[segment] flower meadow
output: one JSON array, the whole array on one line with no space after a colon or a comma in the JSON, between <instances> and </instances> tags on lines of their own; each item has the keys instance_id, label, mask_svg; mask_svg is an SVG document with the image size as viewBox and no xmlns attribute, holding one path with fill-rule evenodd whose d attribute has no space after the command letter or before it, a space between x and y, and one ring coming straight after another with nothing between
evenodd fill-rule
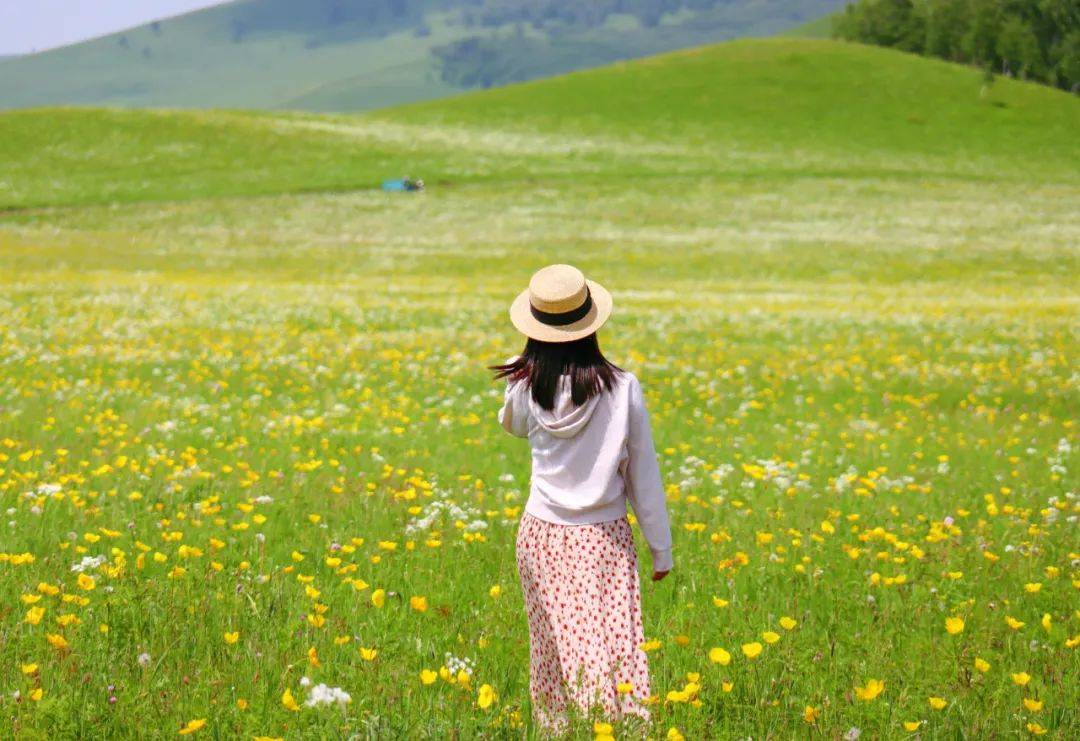
<instances>
[{"instance_id":1,"label":"flower meadow","mask_svg":"<svg viewBox=\"0 0 1080 741\"><path fill-rule=\"evenodd\" d=\"M537 266L571 260L611 288L617 307L600 340L611 359L640 376L649 406L673 525L675 570L660 584L648 580L648 552L638 532L654 738L1076 738L1080 733L1080 578L1076 251L1080 225L1068 204L1076 188L1033 184L1026 190L947 177L901 180L865 173L859 177L714 180L675 200L666 181L473 185L400 198L364 191L40 208L0 214L0 700L1 736L21 738L532 738L526 621L512 548L530 483L528 449L495 423L502 392L485 367L520 349L506 309ZM574 738L630 738L631 729L596 716L576 719Z\"/></svg>"}]
</instances>

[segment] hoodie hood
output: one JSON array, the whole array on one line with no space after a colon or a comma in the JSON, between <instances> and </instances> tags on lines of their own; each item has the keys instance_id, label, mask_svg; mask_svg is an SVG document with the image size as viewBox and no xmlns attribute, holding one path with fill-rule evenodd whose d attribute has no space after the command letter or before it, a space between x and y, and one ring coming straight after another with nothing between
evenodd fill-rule
<instances>
[{"instance_id":1,"label":"hoodie hood","mask_svg":"<svg viewBox=\"0 0 1080 741\"><path fill-rule=\"evenodd\" d=\"M540 426L553 436L559 438L570 438L575 436L587 425L600 401L602 394L597 394L580 406L575 406L572 400L569 374L560 377L556 392L554 408L549 411L542 408L529 396L529 406L533 417Z\"/></svg>"}]
</instances>

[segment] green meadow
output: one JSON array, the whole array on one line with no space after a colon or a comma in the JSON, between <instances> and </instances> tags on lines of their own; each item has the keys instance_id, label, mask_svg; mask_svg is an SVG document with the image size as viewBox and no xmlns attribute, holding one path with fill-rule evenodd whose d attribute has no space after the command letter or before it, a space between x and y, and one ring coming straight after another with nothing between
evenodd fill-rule
<instances>
[{"instance_id":1,"label":"green meadow","mask_svg":"<svg viewBox=\"0 0 1080 741\"><path fill-rule=\"evenodd\" d=\"M521 349L507 307L536 268L569 261L612 289L617 307L600 340L608 356L640 377L652 417L674 530L674 572L656 585L637 529L652 685L631 690L652 712L651 738L1075 738L1080 732L1079 436L1080 102L1074 95L887 50L806 38L732 42L464 96L350 116L225 110L38 109L0 114L0 493L5 513L0 549L0 702L5 737L531 738L527 629L512 547L529 483L529 450L496 424L502 389L485 369ZM405 175L425 178L423 194L382 193L380 181ZM604 736L597 718L580 718L574 738ZM348 693L349 702L318 703L318 683Z\"/></svg>"}]
</instances>

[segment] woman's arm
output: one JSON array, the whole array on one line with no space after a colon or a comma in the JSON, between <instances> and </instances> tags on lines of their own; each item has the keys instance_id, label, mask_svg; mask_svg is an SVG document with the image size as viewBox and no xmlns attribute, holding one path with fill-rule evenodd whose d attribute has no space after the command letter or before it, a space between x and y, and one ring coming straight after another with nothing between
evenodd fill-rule
<instances>
[{"instance_id":1,"label":"woman's arm","mask_svg":"<svg viewBox=\"0 0 1080 741\"><path fill-rule=\"evenodd\" d=\"M627 494L642 532L648 542L652 555L654 578L671 570L673 565L672 554L672 539L665 494L653 441L650 421L640 383L633 375L631 379L630 396L628 449L629 456L626 467L625 476Z\"/></svg>"},{"instance_id":2,"label":"woman's arm","mask_svg":"<svg viewBox=\"0 0 1080 741\"><path fill-rule=\"evenodd\" d=\"M499 422L507 432L517 437L528 437L528 424L526 400L522 398L522 389L524 385L520 382L510 383L508 381L504 395L504 403L498 414Z\"/></svg>"}]
</instances>

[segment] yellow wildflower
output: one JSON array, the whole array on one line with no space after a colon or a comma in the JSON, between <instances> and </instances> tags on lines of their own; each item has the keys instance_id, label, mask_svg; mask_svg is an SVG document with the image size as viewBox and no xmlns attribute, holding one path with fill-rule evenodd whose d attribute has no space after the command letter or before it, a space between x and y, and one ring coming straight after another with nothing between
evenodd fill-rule
<instances>
[{"instance_id":1,"label":"yellow wildflower","mask_svg":"<svg viewBox=\"0 0 1080 741\"><path fill-rule=\"evenodd\" d=\"M206 719L193 719L186 724L179 732L179 735L187 735L195 732L204 727L206 723Z\"/></svg>"},{"instance_id":2,"label":"yellow wildflower","mask_svg":"<svg viewBox=\"0 0 1080 741\"><path fill-rule=\"evenodd\" d=\"M741 645L741 650L748 659L752 660L757 658L762 653L763 647L761 643L754 642Z\"/></svg>"},{"instance_id":3,"label":"yellow wildflower","mask_svg":"<svg viewBox=\"0 0 1080 741\"><path fill-rule=\"evenodd\" d=\"M731 660L731 654L724 649L719 647L715 647L709 650L709 659L713 662L725 666L729 664Z\"/></svg>"},{"instance_id":4,"label":"yellow wildflower","mask_svg":"<svg viewBox=\"0 0 1080 741\"><path fill-rule=\"evenodd\" d=\"M885 683L883 680L869 679L864 687L855 687L855 693L860 700L871 701L878 697L884 691Z\"/></svg>"},{"instance_id":5,"label":"yellow wildflower","mask_svg":"<svg viewBox=\"0 0 1080 741\"><path fill-rule=\"evenodd\" d=\"M496 700L496 694L490 684L484 684L479 688L477 704L482 709L488 708Z\"/></svg>"}]
</instances>

